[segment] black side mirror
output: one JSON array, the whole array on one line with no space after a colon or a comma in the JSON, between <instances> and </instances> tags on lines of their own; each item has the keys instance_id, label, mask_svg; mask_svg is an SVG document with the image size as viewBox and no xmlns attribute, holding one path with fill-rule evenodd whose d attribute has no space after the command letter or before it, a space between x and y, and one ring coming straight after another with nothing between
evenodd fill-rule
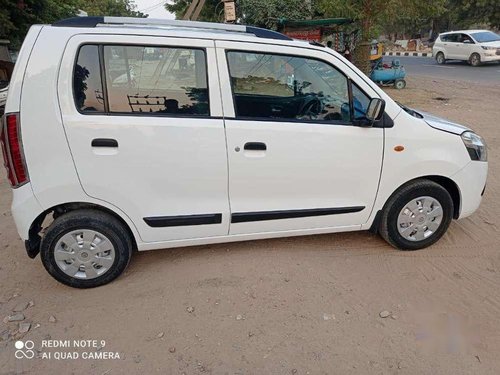
<instances>
[{"instance_id":1,"label":"black side mirror","mask_svg":"<svg viewBox=\"0 0 500 375\"><path fill-rule=\"evenodd\" d=\"M385 111L385 100L378 98L372 98L369 103L365 114L353 120L353 125L363 127L371 127L376 122L382 119Z\"/></svg>"}]
</instances>

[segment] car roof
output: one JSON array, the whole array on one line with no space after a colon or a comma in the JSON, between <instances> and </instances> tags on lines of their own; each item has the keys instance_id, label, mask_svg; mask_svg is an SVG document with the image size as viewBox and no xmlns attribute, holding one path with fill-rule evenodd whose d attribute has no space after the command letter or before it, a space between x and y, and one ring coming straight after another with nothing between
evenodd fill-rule
<instances>
[{"instance_id":1,"label":"car roof","mask_svg":"<svg viewBox=\"0 0 500 375\"><path fill-rule=\"evenodd\" d=\"M450 31L439 34L442 35L453 34L458 33L465 33L467 34L479 32L487 32L491 30L478 29L474 29L472 30L464 30Z\"/></svg>"},{"instance_id":2,"label":"car roof","mask_svg":"<svg viewBox=\"0 0 500 375\"><path fill-rule=\"evenodd\" d=\"M71 28L77 33L108 34L124 34L135 35L139 33L143 35L180 37L197 39L222 40L284 45L317 49L323 45L306 41L293 39L281 33L271 30L246 25L177 20L123 17L74 17L56 22L48 27L59 28Z\"/></svg>"}]
</instances>

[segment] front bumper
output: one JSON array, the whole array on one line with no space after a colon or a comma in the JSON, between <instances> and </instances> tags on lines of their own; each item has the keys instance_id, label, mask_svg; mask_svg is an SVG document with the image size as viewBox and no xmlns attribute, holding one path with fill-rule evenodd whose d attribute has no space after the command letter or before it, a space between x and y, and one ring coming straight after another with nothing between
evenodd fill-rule
<instances>
[{"instance_id":1,"label":"front bumper","mask_svg":"<svg viewBox=\"0 0 500 375\"><path fill-rule=\"evenodd\" d=\"M488 162L472 161L451 177L455 182L460 190L461 202L459 218L464 218L470 215L476 211L480 205L486 184L488 169Z\"/></svg>"},{"instance_id":2,"label":"front bumper","mask_svg":"<svg viewBox=\"0 0 500 375\"><path fill-rule=\"evenodd\" d=\"M487 52L483 52L481 55L481 61L484 62L489 62L500 61L500 55L496 54L496 51L491 52L493 53Z\"/></svg>"}]
</instances>

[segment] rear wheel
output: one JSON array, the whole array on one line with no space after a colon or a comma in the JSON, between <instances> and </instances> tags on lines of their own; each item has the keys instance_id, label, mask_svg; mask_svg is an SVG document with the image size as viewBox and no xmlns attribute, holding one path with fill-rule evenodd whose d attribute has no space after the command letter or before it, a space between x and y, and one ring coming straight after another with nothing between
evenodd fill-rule
<instances>
[{"instance_id":1,"label":"rear wheel","mask_svg":"<svg viewBox=\"0 0 500 375\"><path fill-rule=\"evenodd\" d=\"M391 245L402 250L415 250L427 247L439 240L448 228L453 216L453 201L447 190L437 183L427 180L418 180L404 186L389 199L383 211L380 226L380 234Z\"/></svg>"},{"instance_id":2,"label":"rear wheel","mask_svg":"<svg viewBox=\"0 0 500 375\"><path fill-rule=\"evenodd\" d=\"M41 258L46 269L55 279L67 285L78 288L90 288L99 286L110 282L120 275L128 265L132 252L132 242L127 230L116 218L104 212L88 209L72 211L57 218L48 229L41 243Z\"/></svg>"},{"instance_id":3,"label":"rear wheel","mask_svg":"<svg viewBox=\"0 0 500 375\"><path fill-rule=\"evenodd\" d=\"M437 63L441 65L446 63L446 60L444 54L442 52L438 52L436 56L436 59Z\"/></svg>"},{"instance_id":4,"label":"rear wheel","mask_svg":"<svg viewBox=\"0 0 500 375\"><path fill-rule=\"evenodd\" d=\"M470 65L473 66L479 66L481 63L481 58L479 54L478 53L474 53L470 56L469 61Z\"/></svg>"}]
</instances>

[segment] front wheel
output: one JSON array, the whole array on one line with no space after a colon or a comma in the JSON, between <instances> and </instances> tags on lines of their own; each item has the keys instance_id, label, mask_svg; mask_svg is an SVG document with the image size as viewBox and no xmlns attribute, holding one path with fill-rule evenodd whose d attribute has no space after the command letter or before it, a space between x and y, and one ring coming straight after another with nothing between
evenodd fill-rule
<instances>
[{"instance_id":1,"label":"front wheel","mask_svg":"<svg viewBox=\"0 0 500 375\"><path fill-rule=\"evenodd\" d=\"M57 218L47 230L41 244L41 259L46 270L58 281L69 286L80 288L90 288L99 286L110 282L120 275L126 268L130 260L132 252L132 242L127 230L117 219L106 213L97 210L83 209L69 212Z\"/></svg>"},{"instance_id":2,"label":"front wheel","mask_svg":"<svg viewBox=\"0 0 500 375\"><path fill-rule=\"evenodd\" d=\"M479 54L478 53L474 53L470 56L469 61L470 65L475 67L480 65L481 63L481 58Z\"/></svg>"},{"instance_id":3,"label":"front wheel","mask_svg":"<svg viewBox=\"0 0 500 375\"><path fill-rule=\"evenodd\" d=\"M382 237L390 244L396 248L403 250L415 250L427 247L438 241L446 231L449 226L453 216L453 201L447 190L435 182L427 180L417 180L403 187L391 196L383 210L379 231Z\"/></svg>"}]
</instances>

